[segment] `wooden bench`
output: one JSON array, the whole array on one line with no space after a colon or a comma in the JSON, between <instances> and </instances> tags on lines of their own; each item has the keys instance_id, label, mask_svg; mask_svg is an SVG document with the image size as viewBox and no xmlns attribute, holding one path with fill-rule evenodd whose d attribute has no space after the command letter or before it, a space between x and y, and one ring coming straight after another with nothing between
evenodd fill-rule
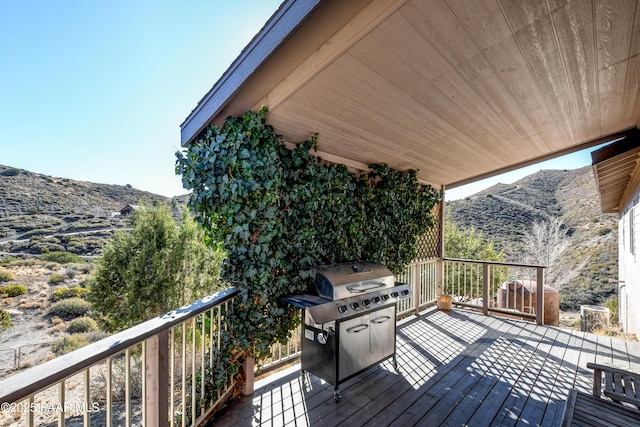
<instances>
[{"instance_id":1,"label":"wooden bench","mask_svg":"<svg viewBox=\"0 0 640 427\"><path fill-rule=\"evenodd\" d=\"M626 370L611 366L588 363L587 367L594 370L593 394L584 393L574 389L569 392L561 427L578 426L640 426L640 397L636 386L640 386L640 373ZM601 398L603 390L602 386L604 382L604 394L605 398Z\"/></svg>"},{"instance_id":2,"label":"wooden bench","mask_svg":"<svg viewBox=\"0 0 640 427\"><path fill-rule=\"evenodd\" d=\"M640 373L611 366L592 363L588 363L587 367L594 370L593 393L594 396L601 396L603 380L604 378L604 395L619 403L626 402L633 405L637 408L640 408L640 390L637 388L640 387Z\"/></svg>"},{"instance_id":3,"label":"wooden bench","mask_svg":"<svg viewBox=\"0 0 640 427\"><path fill-rule=\"evenodd\" d=\"M640 412L629 407L585 393L572 389L569 393L561 427L578 426L611 427L635 427L640 426Z\"/></svg>"}]
</instances>

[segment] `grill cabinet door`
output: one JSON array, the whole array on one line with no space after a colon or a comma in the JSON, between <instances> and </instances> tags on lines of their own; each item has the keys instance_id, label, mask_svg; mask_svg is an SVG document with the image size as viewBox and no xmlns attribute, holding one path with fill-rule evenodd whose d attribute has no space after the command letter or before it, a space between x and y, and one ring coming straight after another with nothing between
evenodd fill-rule
<instances>
[{"instance_id":1,"label":"grill cabinet door","mask_svg":"<svg viewBox=\"0 0 640 427\"><path fill-rule=\"evenodd\" d=\"M370 313L371 334L371 358L370 363L374 364L394 354L395 350L395 306L392 306Z\"/></svg>"},{"instance_id":2,"label":"grill cabinet door","mask_svg":"<svg viewBox=\"0 0 640 427\"><path fill-rule=\"evenodd\" d=\"M370 315L364 315L359 317L340 322L339 331L339 350L338 357L339 373L338 377L340 381L370 366Z\"/></svg>"}]
</instances>

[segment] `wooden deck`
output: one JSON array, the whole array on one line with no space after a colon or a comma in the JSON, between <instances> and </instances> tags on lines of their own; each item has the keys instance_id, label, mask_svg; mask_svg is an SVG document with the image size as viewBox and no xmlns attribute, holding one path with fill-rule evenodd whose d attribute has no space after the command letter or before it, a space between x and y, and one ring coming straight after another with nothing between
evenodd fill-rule
<instances>
[{"instance_id":1,"label":"wooden deck","mask_svg":"<svg viewBox=\"0 0 640 427\"><path fill-rule=\"evenodd\" d=\"M298 365L257 382L255 394L235 401L218 413L209 425L222 426L308 426L440 426L498 426L559 426L570 388L591 393L593 372L585 367L588 362L613 363L626 368L640 369L640 343L557 328L537 326L527 322L487 316L464 310L454 310L448 313L433 310L399 323L397 330L397 354L399 373L394 372L391 362L386 362L341 385L342 399L336 404L333 399L333 387L310 375L303 385Z\"/></svg>"}]
</instances>

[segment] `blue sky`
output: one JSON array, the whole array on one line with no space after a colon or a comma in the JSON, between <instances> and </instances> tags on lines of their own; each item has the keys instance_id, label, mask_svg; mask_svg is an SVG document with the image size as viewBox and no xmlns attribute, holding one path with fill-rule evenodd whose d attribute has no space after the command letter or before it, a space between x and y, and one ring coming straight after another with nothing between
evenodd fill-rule
<instances>
[{"instance_id":1,"label":"blue sky","mask_svg":"<svg viewBox=\"0 0 640 427\"><path fill-rule=\"evenodd\" d=\"M58 177L121 185L130 184L136 188L168 196L184 194L179 176L174 173L175 153L180 147L179 126L199 101L278 7L281 0L213 0L207 1L129 0L0 0L0 164ZM588 153L519 171L447 192L447 200L464 197L499 182L511 182L540 169L569 169L590 164Z\"/></svg>"},{"instance_id":2,"label":"blue sky","mask_svg":"<svg viewBox=\"0 0 640 427\"><path fill-rule=\"evenodd\" d=\"M445 192L445 199L448 201L460 199L464 198L499 183L510 184L538 171L549 169L556 169L560 170L569 169L577 169L591 164L591 152L602 146L597 146L591 148L532 165L519 169L459 187L448 189Z\"/></svg>"},{"instance_id":3,"label":"blue sky","mask_svg":"<svg viewBox=\"0 0 640 427\"><path fill-rule=\"evenodd\" d=\"M121 185L130 184L137 188L169 196L186 193L174 172L175 153L180 147L179 126L199 101L278 7L281 0L233 0L186 1L142 0L0 0L0 164L58 177Z\"/></svg>"}]
</instances>

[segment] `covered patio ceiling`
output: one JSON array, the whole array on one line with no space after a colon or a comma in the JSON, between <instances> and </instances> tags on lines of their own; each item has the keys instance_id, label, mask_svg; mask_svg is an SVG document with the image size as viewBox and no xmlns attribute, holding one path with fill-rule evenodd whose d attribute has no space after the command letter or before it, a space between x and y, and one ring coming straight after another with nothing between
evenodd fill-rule
<instances>
[{"instance_id":1,"label":"covered patio ceiling","mask_svg":"<svg viewBox=\"0 0 640 427\"><path fill-rule=\"evenodd\" d=\"M419 179L438 187L452 187L607 141L619 133L640 126L640 0L348 0L287 0L181 125L181 140L186 146L210 123L221 124L226 117L268 106L268 122L290 143L302 142L318 131L318 155L328 160L362 168L370 164L384 162L398 170L417 169Z\"/></svg>"}]
</instances>

